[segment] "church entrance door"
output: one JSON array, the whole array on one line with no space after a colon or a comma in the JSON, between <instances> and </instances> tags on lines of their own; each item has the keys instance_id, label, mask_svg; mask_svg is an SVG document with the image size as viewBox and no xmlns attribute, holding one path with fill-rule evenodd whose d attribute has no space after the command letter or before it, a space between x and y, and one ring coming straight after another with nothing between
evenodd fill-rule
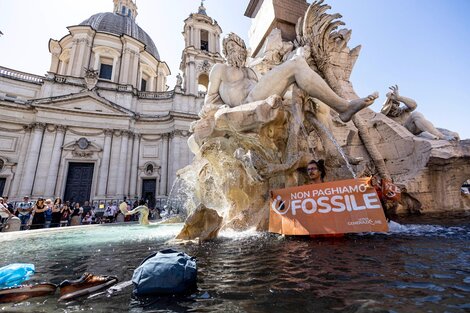
<instances>
[{"instance_id":1,"label":"church entrance door","mask_svg":"<svg viewBox=\"0 0 470 313\"><path fill-rule=\"evenodd\" d=\"M64 197L65 201L75 202L79 201L82 206L85 200L90 200L90 196L93 177L94 165L93 163L70 163L69 166L66 185Z\"/></svg>"},{"instance_id":2,"label":"church entrance door","mask_svg":"<svg viewBox=\"0 0 470 313\"><path fill-rule=\"evenodd\" d=\"M3 196L3 193L6 182L6 178L0 178L0 197Z\"/></svg>"},{"instance_id":3,"label":"church entrance door","mask_svg":"<svg viewBox=\"0 0 470 313\"><path fill-rule=\"evenodd\" d=\"M155 201L156 183L156 179L145 179L143 180L142 189L142 199L148 201L149 208L154 208L155 206Z\"/></svg>"}]
</instances>

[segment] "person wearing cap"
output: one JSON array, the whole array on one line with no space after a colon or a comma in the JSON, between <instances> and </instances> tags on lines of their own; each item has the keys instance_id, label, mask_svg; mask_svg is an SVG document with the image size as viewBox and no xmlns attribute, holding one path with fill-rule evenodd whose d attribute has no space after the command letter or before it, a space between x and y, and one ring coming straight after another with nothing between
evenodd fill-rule
<instances>
[{"instance_id":1,"label":"person wearing cap","mask_svg":"<svg viewBox=\"0 0 470 313\"><path fill-rule=\"evenodd\" d=\"M29 201L29 196L23 196L23 201L18 204L16 209L19 217L21 221L21 229L23 230L27 228L27 224L30 218L32 210L32 202Z\"/></svg>"},{"instance_id":2,"label":"person wearing cap","mask_svg":"<svg viewBox=\"0 0 470 313\"><path fill-rule=\"evenodd\" d=\"M387 98L380 112L403 126L414 135L418 136L419 135L433 139L452 140L458 140L459 138L458 134L450 131L448 135L443 133L434 127L435 126L420 113L415 111L417 107L417 103L413 99L399 95L398 85L388 87L392 91L386 94ZM400 106L402 102L405 106Z\"/></svg>"}]
</instances>

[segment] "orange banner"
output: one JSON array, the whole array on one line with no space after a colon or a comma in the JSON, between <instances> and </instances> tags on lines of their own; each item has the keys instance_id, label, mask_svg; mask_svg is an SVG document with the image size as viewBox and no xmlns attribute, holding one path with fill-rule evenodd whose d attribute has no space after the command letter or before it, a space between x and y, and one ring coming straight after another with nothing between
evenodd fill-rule
<instances>
[{"instance_id":1,"label":"orange banner","mask_svg":"<svg viewBox=\"0 0 470 313\"><path fill-rule=\"evenodd\" d=\"M338 181L273 190L270 208L269 232L291 235L328 234L366 232L388 232L388 227L382 207L376 191L369 183L370 177Z\"/></svg>"}]
</instances>

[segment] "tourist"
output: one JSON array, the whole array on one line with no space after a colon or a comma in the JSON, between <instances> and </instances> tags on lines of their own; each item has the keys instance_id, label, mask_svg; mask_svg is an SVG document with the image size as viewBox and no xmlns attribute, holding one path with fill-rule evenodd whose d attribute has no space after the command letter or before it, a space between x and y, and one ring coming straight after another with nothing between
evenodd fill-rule
<instances>
[{"instance_id":1,"label":"tourist","mask_svg":"<svg viewBox=\"0 0 470 313\"><path fill-rule=\"evenodd\" d=\"M53 203L51 199L46 199L45 203L47 208L45 212L44 211L45 219L45 228L49 228L51 226L52 220L52 213Z\"/></svg>"},{"instance_id":2,"label":"tourist","mask_svg":"<svg viewBox=\"0 0 470 313\"><path fill-rule=\"evenodd\" d=\"M139 201L139 206L132 210L127 212L126 215L128 216L139 213L139 224L143 225L147 225L149 224L148 217L149 213L149 209L147 206L146 201L142 199L142 200Z\"/></svg>"},{"instance_id":3,"label":"tourist","mask_svg":"<svg viewBox=\"0 0 470 313\"><path fill-rule=\"evenodd\" d=\"M274 68L259 79L253 70L245 66L247 51L244 41L234 33L230 33L223 39L223 50L228 64L215 64L210 73L208 90L200 116L205 117L209 112L219 109L223 104L232 107L260 100L264 100L272 95L283 96L289 86L294 83L311 96L320 100L339 113L340 119L345 122L349 121L354 114L373 103L378 96L377 92L365 98L348 101L338 96L318 74L310 68L303 55L298 55ZM300 48L299 53L304 51Z\"/></svg>"},{"instance_id":4,"label":"tourist","mask_svg":"<svg viewBox=\"0 0 470 313\"><path fill-rule=\"evenodd\" d=\"M116 212L115 211L115 205L108 205L103 214L103 222L108 223L112 223L114 220L114 216Z\"/></svg>"},{"instance_id":5,"label":"tourist","mask_svg":"<svg viewBox=\"0 0 470 313\"><path fill-rule=\"evenodd\" d=\"M6 208L11 212L9 213L15 214L15 210L13 206L8 200L8 196L3 196L4 202L4 206L8 207Z\"/></svg>"},{"instance_id":6,"label":"tourist","mask_svg":"<svg viewBox=\"0 0 470 313\"><path fill-rule=\"evenodd\" d=\"M8 209L7 205L5 205L4 200L1 196L0 198L0 231L2 231L5 226L6 225L8 224L8 220L12 217L14 217L14 213L13 215Z\"/></svg>"},{"instance_id":7,"label":"tourist","mask_svg":"<svg viewBox=\"0 0 470 313\"><path fill-rule=\"evenodd\" d=\"M84 218L86 214L92 210L92 206L89 203L89 201L85 201L83 206L82 217L83 218Z\"/></svg>"},{"instance_id":8,"label":"tourist","mask_svg":"<svg viewBox=\"0 0 470 313\"><path fill-rule=\"evenodd\" d=\"M21 229L24 230L27 228L27 224L31 216L32 209L33 205L29 200L29 196L23 196L23 201L18 203L16 210L16 215L20 218L21 224Z\"/></svg>"},{"instance_id":9,"label":"tourist","mask_svg":"<svg viewBox=\"0 0 470 313\"><path fill-rule=\"evenodd\" d=\"M70 207L70 202L68 201L66 201L64 205L62 207L60 212L61 214L60 223L60 227L67 226L69 225L69 220L72 213L72 209Z\"/></svg>"},{"instance_id":10,"label":"tourist","mask_svg":"<svg viewBox=\"0 0 470 313\"><path fill-rule=\"evenodd\" d=\"M45 211L48 209L44 202L44 198L38 198L38 199L33 207L32 214L30 229L39 229L44 228L45 224Z\"/></svg>"},{"instance_id":11,"label":"tourist","mask_svg":"<svg viewBox=\"0 0 470 313\"><path fill-rule=\"evenodd\" d=\"M4 201L4 198L2 197L0 197L0 213L2 218L8 218L12 216L14 216L14 214L10 212L10 211Z\"/></svg>"},{"instance_id":12,"label":"tourist","mask_svg":"<svg viewBox=\"0 0 470 313\"><path fill-rule=\"evenodd\" d=\"M308 184L312 184L323 183L326 175L326 171L324 163L324 160L321 160L317 161L313 160L308 163L306 171L307 171L308 180Z\"/></svg>"},{"instance_id":13,"label":"tourist","mask_svg":"<svg viewBox=\"0 0 470 313\"><path fill-rule=\"evenodd\" d=\"M62 206L62 201L60 197L57 197L54 201L53 205L52 206L52 215L51 226L49 227L59 227L62 214L61 212L63 205Z\"/></svg>"},{"instance_id":14,"label":"tourist","mask_svg":"<svg viewBox=\"0 0 470 313\"><path fill-rule=\"evenodd\" d=\"M82 224L84 225L88 225L92 223L93 222L93 218L91 212L92 211L88 211L85 215L82 220Z\"/></svg>"},{"instance_id":15,"label":"tourist","mask_svg":"<svg viewBox=\"0 0 470 313\"><path fill-rule=\"evenodd\" d=\"M80 225L81 221L82 211L83 213L83 208L81 207L79 202L74 203L74 207L73 211L71 215L71 219L70 224L72 226Z\"/></svg>"}]
</instances>

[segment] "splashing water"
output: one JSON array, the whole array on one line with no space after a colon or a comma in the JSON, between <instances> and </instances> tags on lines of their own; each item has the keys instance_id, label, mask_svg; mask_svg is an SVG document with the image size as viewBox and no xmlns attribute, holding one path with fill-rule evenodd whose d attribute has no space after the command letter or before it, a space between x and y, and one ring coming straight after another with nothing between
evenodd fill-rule
<instances>
[{"instance_id":1,"label":"splashing water","mask_svg":"<svg viewBox=\"0 0 470 313\"><path fill-rule=\"evenodd\" d=\"M402 235L419 236L433 236L446 237L458 235L467 236L469 235L468 230L464 227L454 226L448 227L439 225L423 224L400 224L391 220L389 223L389 230L388 235L394 235L398 234Z\"/></svg>"},{"instance_id":2,"label":"splashing water","mask_svg":"<svg viewBox=\"0 0 470 313\"><path fill-rule=\"evenodd\" d=\"M348 169L352 175L354 179L358 177L357 176L354 170L349 162L347 157L344 151L327 127L321 123L321 122L316 119L312 119L316 125L316 126L320 127L322 131L326 134L337 150L340 154L344 161Z\"/></svg>"},{"instance_id":3,"label":"splashing water","mask_svg":"<svg viewBox=\"0 0 470 313\"><path fill-rule=\"evenodd\" d=\"M179 205L178 201L179 201L178 197L179 193L174 191L179 189L175 186L178 186L180 182L180 177L177 176L173 183L169 193L168 195L167 202L165 206L167 216L177 215L179 210ZM176 203L176 207L172 207L174 203Z\"/></svg>"}]
</instances>

